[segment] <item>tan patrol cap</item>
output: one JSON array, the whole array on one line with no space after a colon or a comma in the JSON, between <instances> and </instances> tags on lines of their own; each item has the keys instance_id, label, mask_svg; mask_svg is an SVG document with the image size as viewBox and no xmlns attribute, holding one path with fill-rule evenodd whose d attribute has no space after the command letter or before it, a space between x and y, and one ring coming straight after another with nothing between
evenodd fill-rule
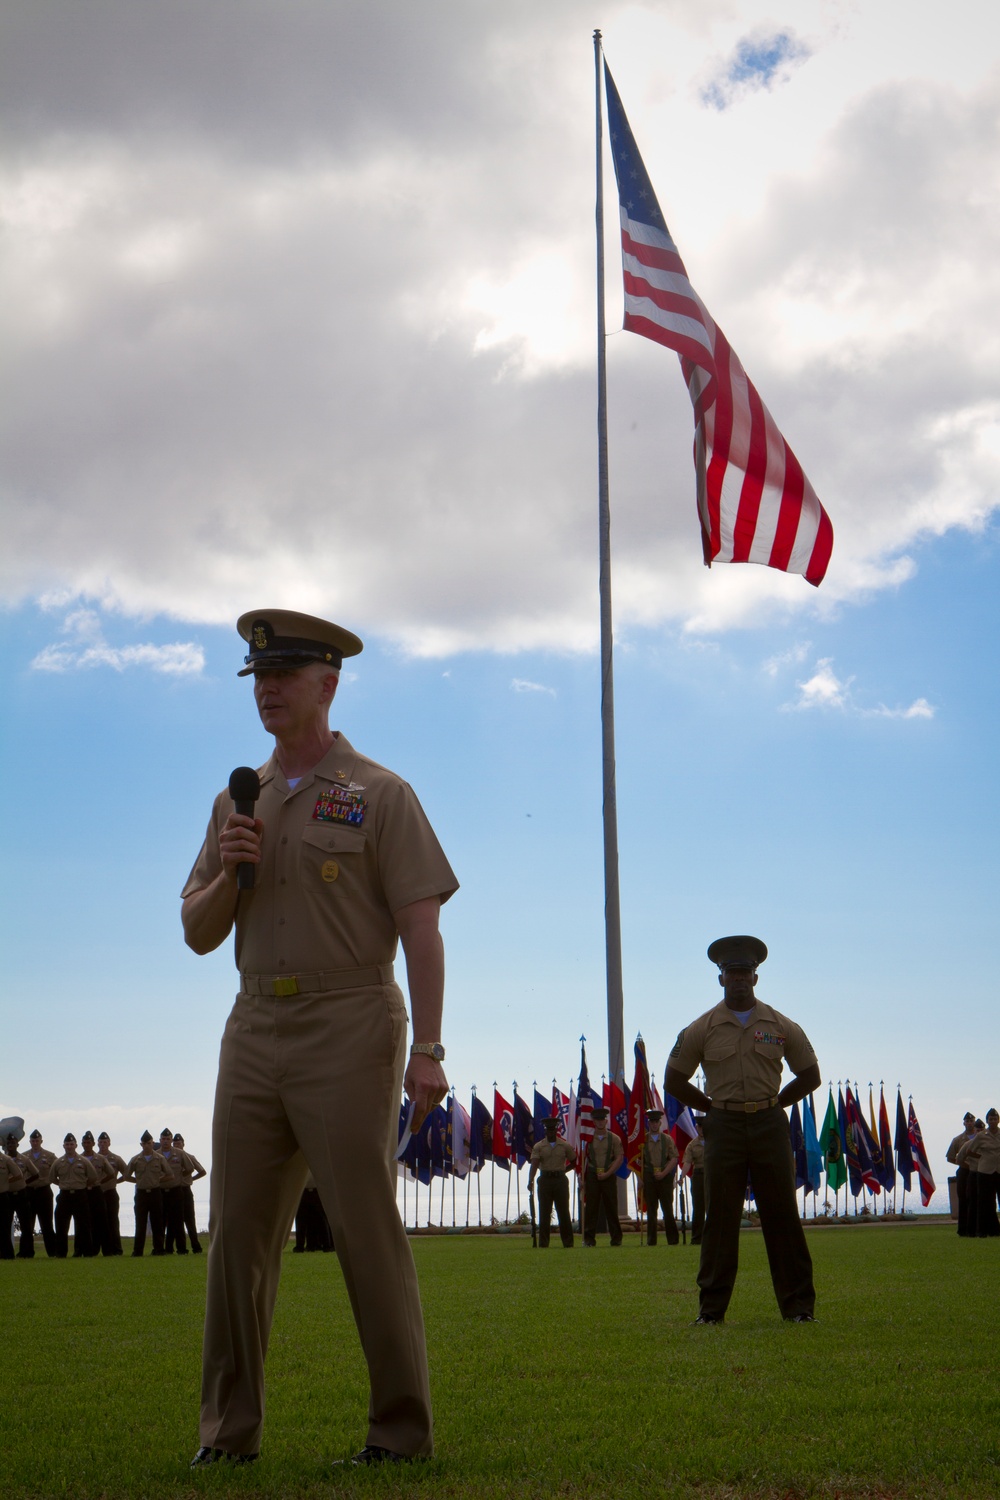
<instances>
[{"instance_id":1,"label":"tan patrol cap","mask_svg":"<svg viewBox=\"0 0 1000 1500\"><path fill-rule=\"evenodd\" d=\"M363 649L363 643L357 636L334 623L296 612L262 609L245 613L237 620L237 631L251 647L243 668L237 673L241 677L266 669L292 669L315 661L324 662L339 670L343 658L359 654Z\"/></svg>"}]
</instances>

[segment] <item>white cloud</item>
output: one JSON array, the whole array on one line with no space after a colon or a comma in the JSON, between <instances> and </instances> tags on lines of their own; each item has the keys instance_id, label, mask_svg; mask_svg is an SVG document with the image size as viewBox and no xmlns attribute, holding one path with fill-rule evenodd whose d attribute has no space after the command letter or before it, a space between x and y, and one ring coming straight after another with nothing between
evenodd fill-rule
<instances>
[{"instance_id":1,"label":"white cloud","mask_svg":"<svg viewBox=\"0 0 1000 1500\"><path fill-rule=\"evenodd\" d=\"M180 642L161 645L143 644L115 647L109 645L104 637L99 618L93 610L79 609L66 616L62 630L67 639L45 646L30 663L33 670L53 672L109 667L119 672L131 667L143 667L166 675L179 676L201 675L205 664L204 648L192 642Z\"/></svg>"},{"instance_id":2,"label":"white cloud","mask_svg":"<svg viewBox=\"0 0 1000 1500\"><path fill-rule=\"evenodd\" d=\"M937 710L922 697L917 699L907 708L890 709L881 704L875 709L862 711L868 716L896 719L933 719Z\"/></svg>"},{"instance_id":3,"label":"white cloud","mask_svg":"<svg viewBox=\"0 0 1000 1500\"><path fill-rule=\"evenodd\" d=\"M0 599L55 597L133 616L228 622L256 596L342 619L425 657L472 649L594 649L598 634L595 604L592 75L581 59L574 0L504 7L401 7L393 0L279 11L220 0L210 28L196 7L167 14L152 6L123 34L116 6L93 0L85 25L47 7L22 8L0 110L9 145L0 179L0 341L18 373L3 405L5 545L0 563ZM608 338L616 631L679 622L687 635L814 617L907 581L917 538L981 525L1000 499L1000 358L993 311L1000 297L999 93L982 60L943 36L928 2L892 0L824 30L824 4L723 0L641 7L608 0L604 36L632 125L696 286L729 336L831 514L837 539L822 589L756 567L702 569L691 463L691 411L675 356L629 334ZM766 23L768 37L821 36L808 67L742 103L740 129L695 99L707 55L730 57ZM609 329L620 307L614 204L607 215ZM750 82L772 83L791 62L762 51L745 59ZM966 35L993 14L976 0L961 0ZM350 63L334 91L324 62L333 45ZM59 49L74 53L73 90L59 86ZM72 651L62 642L37 665L66 671ZM666 144L698 134L699 151L681 157ZM109 665L156 664L120 654ZM878 26L898 45L873 45Z\"/></svg>"},{"instance_id":4,"label":"white cloud","mask_svg":"<svg viewBox=\"0 0 1000 1500\"><path fill-rule=\"evenodd\" d=\"M773 655L762 663L762 670L770 677L776 677L780 671L789 666L800 665L806 660L811 649L811 643L807 641L794 645L786 650Z\"/></svg>"},{"instance_id":5,"label":"white cloud","mask_svg":"<svg viewBox=\"0 0 1000 1500\"><path fill-rule=\"evenodd\" d=\"M847 706L851 684L854 679L839 680L833 670L831 658L822 658L817 663L812 676L805 681L796 684L799 690L799 699L791 706L797 709L818 708L843 708Z\"/></svg>"},{"instance_id":6,"label":"white cloud","mask_svg":"<svg viewBox=\"0 0 1000 1500\"><path fill-rule=\"evenodd\" d=\"M548 694L554 697L558 695L554 688L528 680L517 678L513 678L510 685L513 691L520 693Z\"/></svg>"},{"instance_id":7,"label":"white cloud","mask_svg":"<svg viewBox=\"0 0 1000 1500\"><path fill-rule=\"evenodd\" d=\"M832 658L820 658L816 663L812 675L804 681L796 684L800 694L794 702L783 705L786 710L834 709L864 717L902 720L933 719L937 710L925 698L920 697L907 707L890 709L882 703L873 708L865 707L857 702L852 692L855 676L840 680L833 669Z\"/></svg>"}]
</instances>

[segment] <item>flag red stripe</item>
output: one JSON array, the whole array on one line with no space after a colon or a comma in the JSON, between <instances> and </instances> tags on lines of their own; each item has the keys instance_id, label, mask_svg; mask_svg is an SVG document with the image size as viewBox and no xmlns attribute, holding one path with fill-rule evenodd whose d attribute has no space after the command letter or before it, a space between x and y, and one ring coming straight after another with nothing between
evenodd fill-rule
<instances>
[{"instance_id":1,"label":"flag red stripe","mask_svg":"<svg viewBox=\"0 0 1000 1500\"><path fill-rule=\"evenodd\" d=\"M677 313L695 322L701 323L698 306L689 296L656 287L643 278L638 277L626 269L623 274L624 284L626 294L651 301L663 311Z\"/></svg>"},{"instance_id":2,"label":"flag red stripe","mask_svg":"<svg viewBox=\"0 0 1000 1500\"><path fill-rule=\"evenodd\" d=\"M676 273L687 278L687 273L683 262L677 251L670 251L645 243L635 237L624 227L622 233L623 250L644 264L657 269Z\"/></svg>"}]
</instances>

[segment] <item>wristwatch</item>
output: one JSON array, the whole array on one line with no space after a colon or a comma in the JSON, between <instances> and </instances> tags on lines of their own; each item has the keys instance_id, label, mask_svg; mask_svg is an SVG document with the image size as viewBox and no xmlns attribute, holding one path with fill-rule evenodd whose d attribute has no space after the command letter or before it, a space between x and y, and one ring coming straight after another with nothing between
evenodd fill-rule
<instances>
[{"instance_id":1,"label":"wristwatch","mask_svg":"<svg viewBox=\"0 0 1000 1500\"><path fill-rule=\"evenodd\" d=\"M444 1046L439 1042L425 1042L411 1044L410 1055L428 1055L438 1062L443 1062L446 1054Z\"/></svg>"}]
</instances>

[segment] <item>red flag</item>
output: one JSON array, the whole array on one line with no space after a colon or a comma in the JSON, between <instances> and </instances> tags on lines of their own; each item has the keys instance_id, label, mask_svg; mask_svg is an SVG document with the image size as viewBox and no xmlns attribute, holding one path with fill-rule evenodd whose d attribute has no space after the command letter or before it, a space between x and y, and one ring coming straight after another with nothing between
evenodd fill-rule
<instances>
[{"instance_id":1,"label":"red flag","mask_svg":"<svg viewBox=\"0 0 1000 1500\"><path fill-rule=\"evenodd\" d=\"M646 1110L653 1107L649 1076L644 1043L640 1033L634 1045L635 1063L633 1083L629 1099L627 1148L626 1154L629 1168L641 1179L643 1151L646 1138Z\"/></svg>"},{"instance_id":2,"label":"red flag","mask_svg":"<svg viewBox=\"0 0 1000 1500\"><path fill-rule=\"evenodd\" d=\"M513 1106L501 1096L495 1087L494 1096L493 1152L494 1160L507 1171L513 1154L513 1133L514 1119Z\"/></svg>"},{"instance_id":3,"label":"red flag","mask_svg":"<svg viewBox=\"0 0 1000 1500\"><path fill-rule=\"evenodd\" d=\"M610 137L620 198L625 302L624 327L677 351L694 410L697 493L705 562L752 562L803 575L815 586L823 580L831 554L833 537L831 522L798 462L731 347L695 291L664 220L609 71L605 65Z\"/></svg>"},{"instance_id":4,"label":"red flag","mask_svg":"<svg viewBox=\"0 0 1000 1500\"><path fill-rule=\"evenodd\" d=\"M552 1093L552 1102L551 1115L558 1120L557 1131L557 1138L567 1140L567 1129L569 1114L569 1098L559 1090L554 1082Z\"/></svg>"}]
</instances>

